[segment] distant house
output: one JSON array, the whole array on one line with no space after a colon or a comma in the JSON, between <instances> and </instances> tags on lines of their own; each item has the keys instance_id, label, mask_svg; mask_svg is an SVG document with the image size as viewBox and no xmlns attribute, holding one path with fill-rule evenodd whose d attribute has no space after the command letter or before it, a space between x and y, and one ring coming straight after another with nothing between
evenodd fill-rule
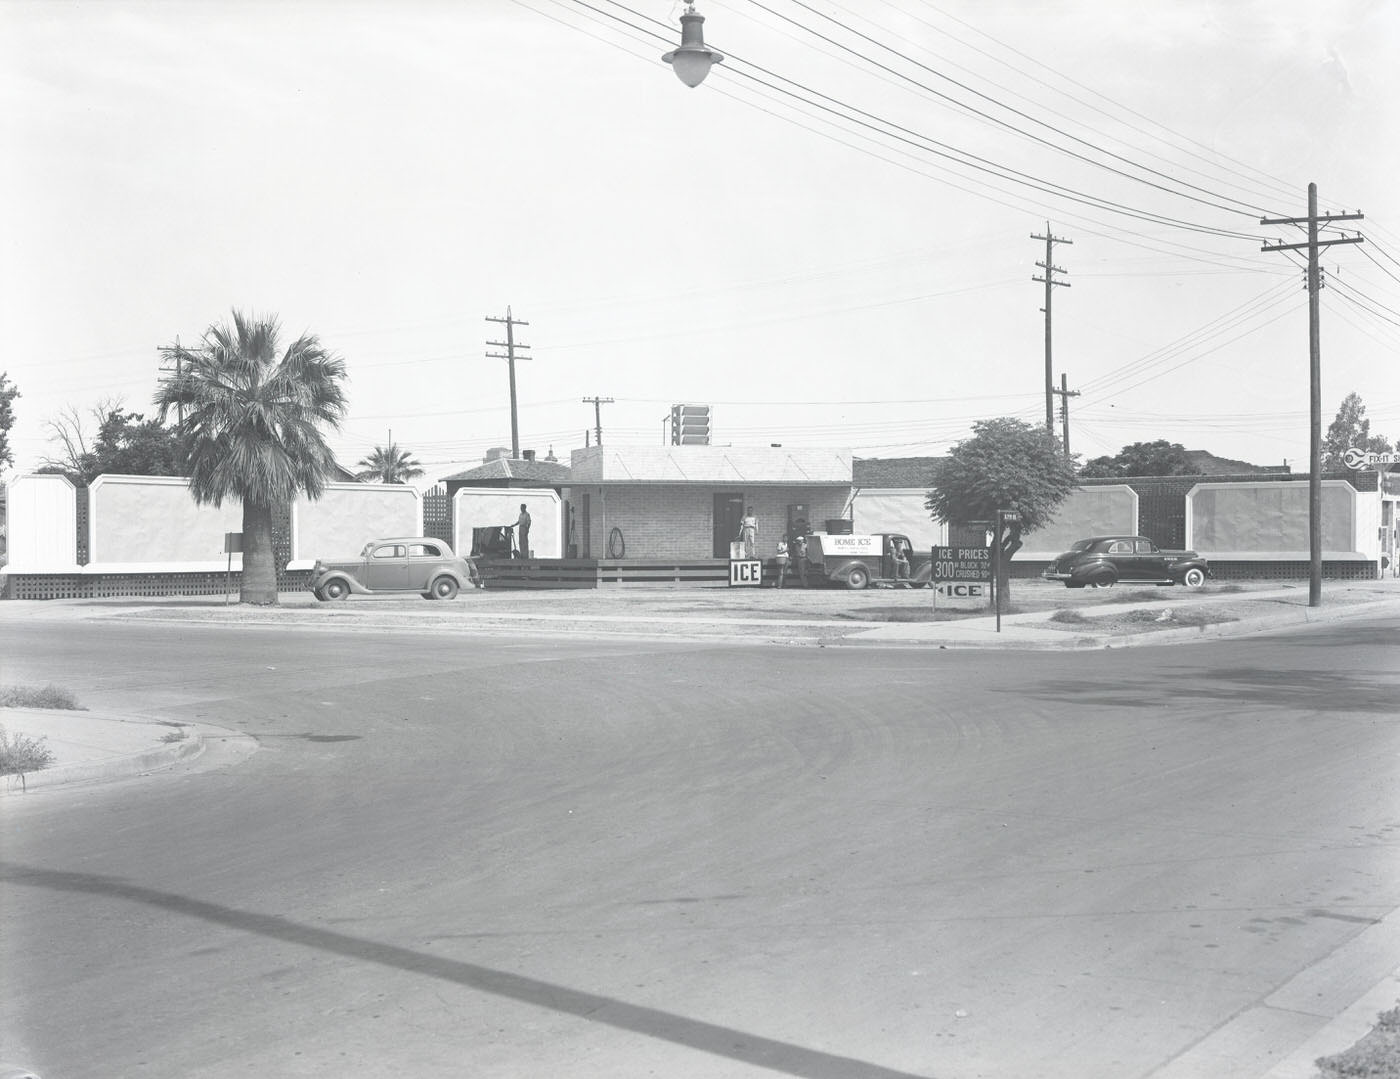
<instances>
[{"instance_id":1,"label":"distant house","mask_svg":"<svg viewBox=\"0 0 1400 1079\"><path fill-rule=\"evenodd\" d=\"M539 460L534 450L523 450L520 458L511 458L507 448L493 448L487 452L484 462L479 466L442 478L449 500L457 490L464 487L539 488L551 488L561 493L569 482L570 468L551 456Z\"/></svg>"}]
</instances>

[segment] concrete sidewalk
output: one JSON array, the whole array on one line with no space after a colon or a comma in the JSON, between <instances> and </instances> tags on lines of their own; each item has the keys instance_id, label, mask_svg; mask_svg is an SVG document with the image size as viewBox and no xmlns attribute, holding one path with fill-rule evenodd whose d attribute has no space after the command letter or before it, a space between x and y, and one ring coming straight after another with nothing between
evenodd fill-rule
<instances>
[{"instance_id":1,"label":"concrete sidewalk","mask_svg":"<svg viewBox=\"0 0 1400 1079\"><path fill-rule=\"evenodd\" d=\"M177 762L197 756L204 749L207 726L154 721L97 712L43 709L0 708L0 724L11 741L21 736L41 742L53 754L50 766L23 776L5 775L0 790L0 798L70 784L95 782L135 776L167 768Z\"/></svg>"}]
</instances>

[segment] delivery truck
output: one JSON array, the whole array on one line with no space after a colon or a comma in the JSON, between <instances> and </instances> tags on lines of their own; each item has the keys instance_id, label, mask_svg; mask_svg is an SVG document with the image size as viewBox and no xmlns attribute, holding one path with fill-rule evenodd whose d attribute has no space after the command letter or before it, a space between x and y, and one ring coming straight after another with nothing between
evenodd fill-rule
<instances>
[{"instance_id":1,"label":"delivery truck","mask_svg":"<svg viewBox=\"0 0 1400 1079\"><path fill-rule=\"evenodd\" d=\"M817 532L806 536L807 552L806 584L812 585L829 582L851 589L863 589L870 585L890 587L928 587L931 580L931 552L917 553L906 535L890 533L848 534Z\"/></svg>"}]
</instances>

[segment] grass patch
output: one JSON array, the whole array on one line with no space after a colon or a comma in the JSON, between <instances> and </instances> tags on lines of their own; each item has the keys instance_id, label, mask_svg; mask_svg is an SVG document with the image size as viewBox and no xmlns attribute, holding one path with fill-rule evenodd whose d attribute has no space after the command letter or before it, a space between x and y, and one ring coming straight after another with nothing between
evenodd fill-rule
<instances>
[{"instance_id":1,"label":"grass patch","mask_svg":"<svg viewBox=\"0 0 1400 1079\"><path fill-rule=\"evenodd\" d=\"M0 775L20 775L45 768L53 762L53 753L47 746L45 737L35 738L19 733L12 736L0 724Z\"/></svg>"},{"instance_id":2,"label":"grass patch","mask_svg":"<svg viewBox=\"0 0 1400 1079\"><path fill-rule=\"evenodd\" d=\"M24 686L0 686L0 707L63 710L87 710L77 702L73 694L65 689L51 684L42 687Z\"/></svg>"},{"instance_id":3,"label":"grass patch","mask_svg":"<svg viewBox=\"0 0 1400 1079\"><path fill-rule=\"evenodd\" d=\"M1400 1079L1400 1007L1380 1014L1374 1028L1354 1046L1340 1054L1319 1058L1315 1062L1323 1079Z\"/></svg>"},{"instance_id":4,"label":"grass patch","mask_svg":"<svg viewBox=\"0 0 1400 1079\"><path fill-rule=\"evenodd\" d=\"M1054 612L1050 615L1048 620L1052 622L1071 625L1077 625L1087 623L1090 619L1077 610L1067 609L1062 609Z\"/></svg>"}]
</instances>

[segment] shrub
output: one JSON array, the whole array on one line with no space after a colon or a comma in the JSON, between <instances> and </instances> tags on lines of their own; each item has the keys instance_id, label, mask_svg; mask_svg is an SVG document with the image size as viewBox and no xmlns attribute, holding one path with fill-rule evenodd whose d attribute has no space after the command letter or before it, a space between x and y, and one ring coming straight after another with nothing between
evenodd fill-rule
<instances>
[{"instance_id":1,"label":"shrub","mask_svg":"<svg viewBox=\"0 0 1400 1079\"><path fill-rule=\"evenodd\" d=\"M0 686L0 707L66 710L85 710L69 690L50 684L42 687L24 686Z\"/></svg>"},{"instance_id":2,"label":"shrub","mask_svg":"<svg viewBox=\"0 0 1400 1079\"><path fill-rule=\"evenodd\" d=\"M11 737L0 724L0 775L22 775L27 772L36 771L46 767L53 762L53 754L46 744L46 738L41 737L37 739L18 733Z\"/></svg>"}]
</instances>

